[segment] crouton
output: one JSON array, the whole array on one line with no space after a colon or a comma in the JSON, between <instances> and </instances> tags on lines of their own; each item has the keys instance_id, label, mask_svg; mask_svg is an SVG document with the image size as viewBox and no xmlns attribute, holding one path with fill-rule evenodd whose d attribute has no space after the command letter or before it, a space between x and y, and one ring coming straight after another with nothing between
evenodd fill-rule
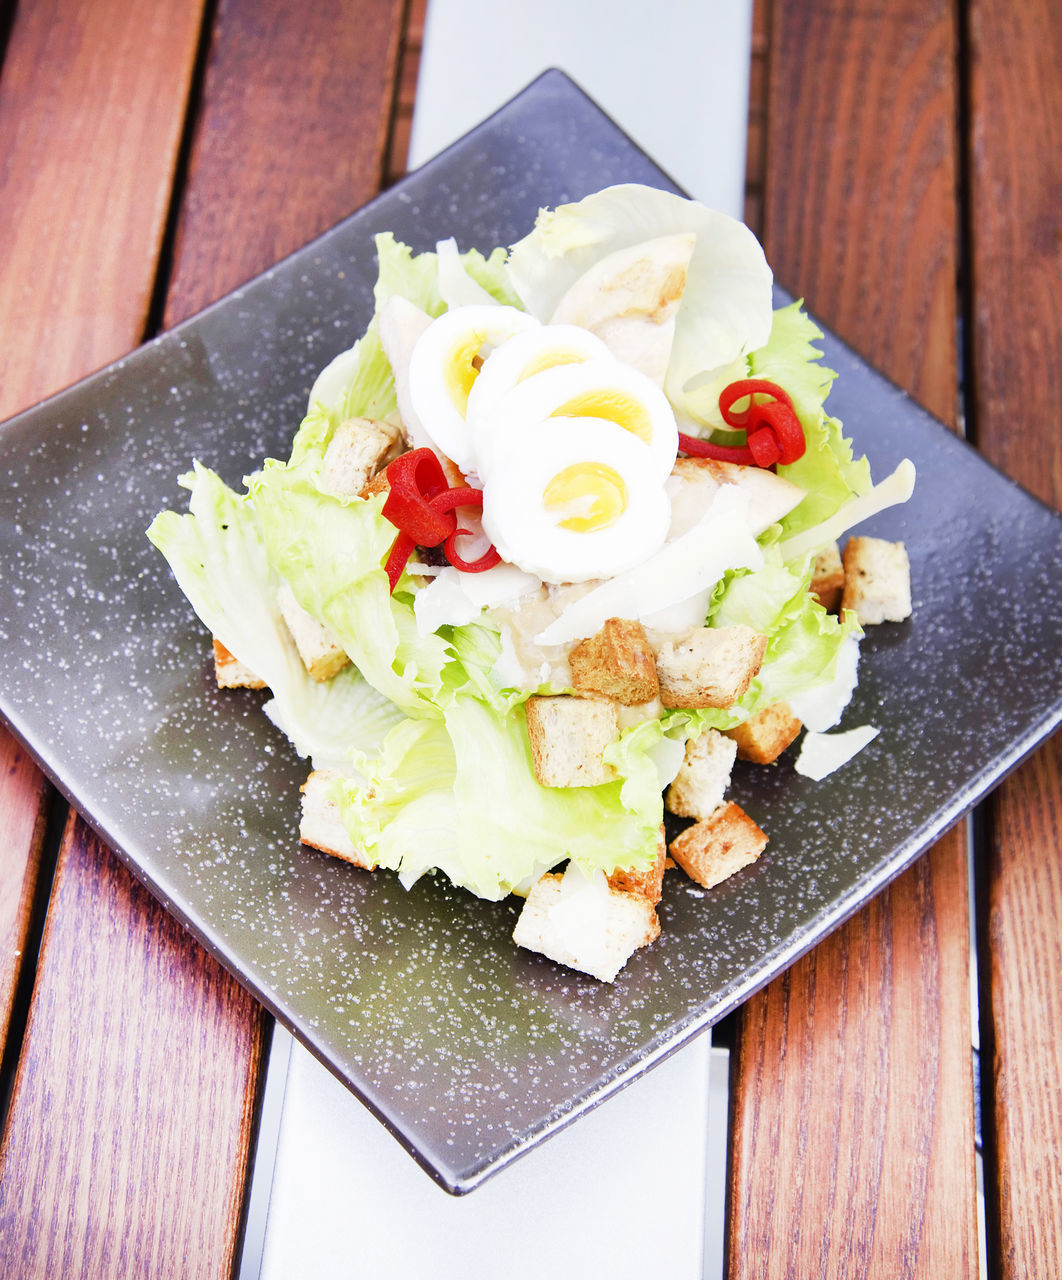
<instances>
[{"instance_id":1,"label":"crouton","mask_svg":"<svg viewBox=\"0 0 1062 1280\"><path fill-rule=\"evenodd\" d=\"M717 730L709 728L686 745L685 758L674 780L666 792L665 803L668 810L679 816L701 819L707 818L722 804L737 752L737 744Z\"/></svg>"},{"instance_id":2,"label":"crouton","mask_svg":"<svg viewBox=\"0 0 1062 1280\"><path fill-rule=\"evenodd\" d=\"M374 863L353 844L342 821L340 806L331 794L332 784L342 777L336 770L316 770L311 773L300 789L302 797L299 836L302 843L366 869L372 869Z\"/></svg>"},{"instance_id":3,"label":"crouton","mask_svg":"<svg viewBox=\"0 0 1062 1280\"><path fill-rule=\"evenodd\" d=\"M827 612L837 612L841 602L845 579L845 574L838 545L835 541L818 553L812 567L810 586L810 592Z\"/></svg>"},{"instance_id":4,"label":"crouton","mask_svg":"<svg viewBox=\"0 0 1062 1280\"><path fill-rule=\"evenodd\" d=\"M239 660L215 637L212 642L216 682L219 688L250 688L259 689L267 687L265 682Z\"/></svg>"},{"instance_id":5,"label":"crouton","mask_svg":"<svg viewBox=\"0 0 1062 1280\"><path fill-rule=\"evenodd\" d=\"M542 786L571 787L593 786L614 780L615 771L601 759L605 748L619 737L616 703L608 699L567 695L529 697L525 707L528 732L535 775Z\"/></svg>"},{"instance_id":6,"label":"crouton","mask_svg":"<svg viewBox=\"0 0 1062 1280\"><path fill-rule=\"evenodd\" d=\"M277 604L308 674L317 681L324 682L330 679L348 664L349 659L329 630L299 604L289 586L286 582L277 590Z\"/></svg>"},{"instance_id":7,"label":"crouton","mask_svg":"<svg viewBox=\"0 0 1062 1280\"><path fill-rule=\"evenodd\" d=\"M757 859L767 845L768 837L748 814L736 803L729 802L719 807L709 818L697 822L681 833L670 843L670 852L676 862L694 880L703 887L711 888Z\"/></svg>"},{"instance_id":8,"label":"crouton","mask_svg":"<svg viewBox=\"0 0 1062 1280\"><path fill-rule=\"evenodd\" d=\"M787 703L780 702L769 706L742 723L726 731L727 736L733 739L737 746L737 754L740 758L754 763L765 764L774 762L797 737L803 724L792 712Z\"/></svg>"},{"instance_id":9,"label":"crouton","mask_svg":"<svg viewBox=\"0 0 1062 1280\"><path fill-rule=\"evenodd\" d=\"M843 558L845 581L841 609L853 609L861 625L872 625L887 621L901 621L910 616L912 609L909 559L903 542L891 542L873 537L854 536L847 542Z\"/></svg>"},{"instance_id":10,"label":"crouton","mask_svg":"<svg viewBox=\"0 0 1062 1280\"><path fill-rule=\"evenodd\" d=\"M662 886L666 860L666 849L663 824L661 824L657 855L648 868L644 870L618 869L606 875L608 885L611 890L629 894L643 898L655 907L660 901L662 896Z\"/></svg>"},{"instance_id":11,"label":"crouton","mask_svg":"<svg viewBox=\"0 0 1062 1280\"><path fill-rule=\"evenodd\" d=\"M646 704L658 696L659 686L653 652L644 628L640 622L611 617L596 634L576 645L569 655L572 684L577 689L601 694L628 706Z\"/></svg>"},{"instance_id":12,"label":"crouton","mask_svg":"<svg viewBox=\"0 0 1062 1280\"><path fill-rule=\"evenodd\" d=\"M653 905L644 897L608 889L603 885L601 894L585 912L564 900L561 874L547 873L531 888L514 929L513 940L520 947L537 952L561 964L610 983L637 949L654 941L659 936L660 926Z\"/></svg>"},{"instance_id":13,"label":"crouton","mask_svg":"<svg viewBox=\"0 0 1062 1280\"><path fill-rule=\"evenodd\" d=\"M403 447L400 429L391 423L364 418L351 418L344 421L337 427L325 452L320 478L322 489L339 496L350 497L358 495L386 462L394 457L397 449Z\"/></svg>"},{"instance_id":14,"label":"crouton","mask_svg":"<svg viewBox=\"0 0 1062 1280\"><path fill-rule=\"evenodd\" d=\"M656 661L663 705L670 708L729 707L743 695L762 664L768 639L741 624L722 628L694 627L675 640L663 643L656 649Z\"/></svg>"}]
</instances>

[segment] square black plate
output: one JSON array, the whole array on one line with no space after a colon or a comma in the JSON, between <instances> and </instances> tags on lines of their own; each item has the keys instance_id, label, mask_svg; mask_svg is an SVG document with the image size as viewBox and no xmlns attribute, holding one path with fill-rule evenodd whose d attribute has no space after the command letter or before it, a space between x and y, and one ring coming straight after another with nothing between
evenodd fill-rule
<instances>
[{"instance_id":1,"label":"square black plate","mask_svg":"<svg viewBox=\"0 0 1062 1280\"><path fill-rule=\"evenodd\" d=\"M144 531L157 510L184 505L175 479L197 457L235 485L266 456L285 456L316 371L362 332L372 312L373 234L387 229L420 250L453 233L462 248L511 244L530 228L537 211L619 181L674 184L560 72L550 72L445 153L265 275L120 362L7 423L0 431L1 713L63 791L173 913L345 1082L446 1189L462 1193L677 1049L793 961L903 869L1057 725L1062 695L1050 673L1060 670L1062 523L828 335L825 362L841 373L829 404L880 476L909 455L920 471L914 500L867 526L882 536L905 539L911 554L916 612L909 622L871 629L863 648L862 682L843 724L875 723L882 733L851 765L819 784L796 775L788 758L772 769L738 770L735 795L769 832L772 843L756 865L707 894L676 873L667 878L660 941L635 956L611 987L562 969L511 944L514 903L487 904L426 878L407 894L390 874L367 875L297 844L298 788L307 770L259 712L262 696L214 689L207 639Z\"/></svg>"}]
</instances>

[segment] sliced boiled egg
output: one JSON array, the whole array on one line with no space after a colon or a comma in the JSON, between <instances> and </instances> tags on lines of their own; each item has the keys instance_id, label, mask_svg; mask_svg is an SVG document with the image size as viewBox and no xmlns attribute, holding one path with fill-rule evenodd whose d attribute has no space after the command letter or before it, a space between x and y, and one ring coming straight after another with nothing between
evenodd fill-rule
<instances>
[{"instance_id":1,"label":"sliced boiled egg","mask_svg":"<svg viewBox=\"0 0 1062 1280\"><path fill-rule=\"evenodd\" d=\"M616 434L641 447L641 466L653 483L661 483L670 473L677 454L678 434L674 414L665 395L647 376L615 360L607 359L557 365L527 377L498 399L491 413L474 416L472 426L481 477L488 477L513 454L525 457L535 450L539 431L550 421L592 419L611 424Z\"/></svg>"},{"instance_id":2,"label":"sliced boiled egg","mask_svg":"<svg viewBox=\"0 0 1062 1280\"><path fill-rule=\"evenodd\" d=\"M408 386L412 409L432 441L463 470L473 469L474 460L466 420L469 396L478 376L481 365L490 352L515 334L539 324L533 317L514 307L484 304L459 307L446 312L431 323L418 340L409 361Z\"/></svg>"},{"instance_id":3,"label":"sliced boiled egg","mask_svg":"<svg viewBox=\"0 0 1062 1280\"><path fill-rule=\"evenodd\" d=\"M670 506L664 486L648 465L645 443L633 432L617 430L615 422L579 415L547 418L507 455L498 455L484 487L483 528L505 560L549 582L577 582L614 575L644 560L664 543L670 520Z\"/></svg>"},{"instance_id":4,"label":"sliced boiled egg","mask_svg":"<svg viewBox=\"0 0 1062 1280\"><path fill-rule=\"evenodd\" d=\"M530 328L516 334L492 352L484 362L468 396L468 416L474 431L478 422L486 423L489 430L489 420L498 410L503 397L529 378L548 369L595 360L610 360L612 355L603 341L584 328L569 324L552 324Z\"/></svg>"}]
</instances>

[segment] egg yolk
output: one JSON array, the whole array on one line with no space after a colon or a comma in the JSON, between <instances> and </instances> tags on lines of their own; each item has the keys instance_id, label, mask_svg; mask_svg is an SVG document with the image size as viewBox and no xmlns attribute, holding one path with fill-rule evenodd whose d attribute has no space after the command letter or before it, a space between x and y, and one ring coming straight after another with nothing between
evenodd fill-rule
<instances>
[{"instance_id":1,"label":"egg yolk","mask_svg":"<svg viewBox=\"0 0 1062 1280\"><path fill-rule=\"evenodd\" d=\"M627 489L623 479L614 469L601 463L583 462L568 466L556 474L547 485L543 493L543 504L550 513L566 513L557 522L560 527L577 532L591 532L609 527L623 514L627 505Z\"/></svg>"},{"instance_id":2,"label":"egg yolk","mask_svg":"<svg viewBox=\"0 0 1062 1280\"><path fill-rule=\"evenodd\" d=\"M648 412L643 404L634 397L622 391L603 389L578 395L554 410L551 416L577 417L586 416L604 419L614 422L647 444L652 441L652 423Z\"/></svg>"},{"instance_id":3,"label":"egg yolk","mask_svg":"<svg viewBox=\"0 0 1062 1280\"><path fill-rule=\"evenodd\" d=\"M584 363L586 358L582 355L572 351L555 350L544 352L522 369L518 381L521 382L537 373L566 364Z\"/></svg>"},{"instance_id":4,"label":"egg yolk","mask_svg":"<svg viewBox=\"0 0 1062 1280\"><path fill-rule=\"evenodd\" d=\"M467 335L451 349L445 367L445 380L448 393L455 407L463 417L466 413L469 395L477 377L481 366L480 351L485 339L483 335L474 331Z\"/></svg>"}]
</instances>

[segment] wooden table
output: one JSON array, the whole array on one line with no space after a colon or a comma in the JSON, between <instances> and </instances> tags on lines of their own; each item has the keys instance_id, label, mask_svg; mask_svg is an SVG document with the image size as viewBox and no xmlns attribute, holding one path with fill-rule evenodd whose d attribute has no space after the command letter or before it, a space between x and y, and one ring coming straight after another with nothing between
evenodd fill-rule
<instances>
[{"instance_id":1,"label":"wooden table","mask_svg":"<svg viewBox=\"0 0 1062 1280\"><path fill-rule=\"evenodd\" d=\"M1006 782L966 828L952 832L873 903L742 1009L735 1019L728 1259L730 1276L957 1276L977 1274L975 1081L970 1048L971 987L980 1022L988 1274L1046 1277L1062 1273L1062 791L1057 740ZM360 205L402 171L424 0L321 0L310 7L238 0L40 0L8 7L0 91L0 418L115 358L247 279ZM750 121L749 214L780 280L841 335L1026 488L1057 507L1062 496L1062 82L1062 10L1050 0L892 3L759 0ZM4 1122L0 1169L0 1275L26 1277L229 1276L238 1258L267 1027L259 1006L180 929L58 799L14 741L0 734L0 1013ZM976 969L971 967L966 848L971 840L976 871Z\"/></svg>"}]
</instances>

